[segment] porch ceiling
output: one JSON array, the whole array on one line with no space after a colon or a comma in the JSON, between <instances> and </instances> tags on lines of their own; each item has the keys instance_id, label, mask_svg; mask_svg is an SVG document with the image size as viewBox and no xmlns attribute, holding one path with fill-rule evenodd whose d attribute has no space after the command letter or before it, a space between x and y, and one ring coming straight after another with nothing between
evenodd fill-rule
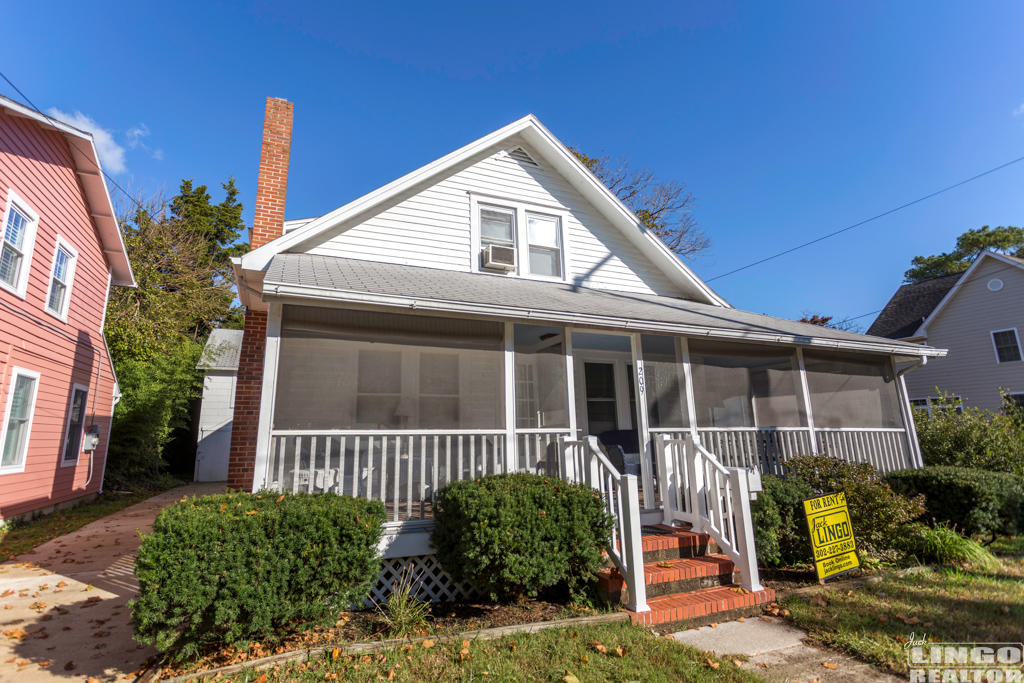
<instances>
[{"instance_id":1,"label":"porch ceiling","mask_svg":"<svg viewBox=\"0 0 1024 683\"><path fill-rule=\"evenodd\" d=\"M944 356L945 350L810 325L744 311L667 297L595 289L578 285L313 255L284 253L273 257L263 281L263 297L268 300L291 300L300 299L403 308L611 328L780 343L884 353L905 357Z\"/></svg>"}]
</instances>

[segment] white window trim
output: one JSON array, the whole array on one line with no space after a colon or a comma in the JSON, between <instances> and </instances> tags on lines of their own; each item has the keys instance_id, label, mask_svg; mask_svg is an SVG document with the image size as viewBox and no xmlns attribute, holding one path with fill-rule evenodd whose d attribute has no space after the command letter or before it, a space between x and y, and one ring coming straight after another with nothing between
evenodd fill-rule
<instances>
[{"instance_id":1,"label":"white window trim","mask_svg":"<svg viewBox=\"0 0 1024 683\"><path fill-rule=\"evenodd\" d=\"M1024 349L1022 349L1020 336L1016 327L990 331L990 338L992 342L995 358L998 364L1018 362L1024 361ZM995 334L1003 332L1010 332L1011 330L1014 334L1018 351L1019 360L1011 361L1004 361L1000 360L997 346L995 340Z\"/></svg>"},{"instance_id":2,"label":"white window trim","mask_svg":"<svg viewBox=\"0 0 1024 683\"><path fill-rule=\"evenodd\" d=\"M26 233L23 248L23 261L21 270L18 277L18 281L13 286L0 279L0 288L5 289L21 299L25 299L39 220L39 215L12 189L8 189L6 204L3 215L3 222L0 226L0 243L7 225L12 207L16 206L24 214L29 218L29 224Z\"/></svg>"},{"instance_id":3,"label":"white window trim","mask_svg":"<svg viewBox=\"0 0 1024 683\"><path fill-rule=\"evenodd\" d=\"M470 191L471 225L471 247L470 262L471 272L550 282L570 282L568 267L570 261L567 236L569 211L565 207L548 206L477 193ZM513 211L515 218L515 243L517 262L517 270L504 274L482 268L480 258L481 249L480 208L491 207ZM560 265L561 277L552 277L529 273L529 247L527 225L527 214L535 214L558 219L559 223Z\"/></svg>"},{"instance_id":4,"label":"white window trim","mask_svg":"<svg viewBox=\"0 0 1024 683\"><path fill-rule=\"evenodd\" d=\"M916 397L908 399L911 409L922 409L926 411L929 417L933 416L935 408L935 404L944 397L931 395L933 396ZM964 405L962 396L955 394L950 394L947 398L957 401L954 407L955 412L962 414L964 410ZM913 402L920 402L925 401L925 406L915 406Z\"/></svg>"},{"instance_id":5,"label":"white window trim","mask_svg":"<svg viewBox=\"0 0 1024 683\"><path fill-rule=\"evenodd\" d=\"M70 436L71 422L71 412L73 405L75 395L77 391L84 391L86 395L84 408L88 408L88 402L90 390L88 386L78 383L73 383L66 412L64 432L64 437L61 443L61 447L58 458L60 467L77 467L84 443L84 435L85 431L86 415L83 408L81 431L79 442L79 449L73 461L65 459L65 453Z\"/></svg>"},{"instance_id":6,"label":"white window trim","mask_svg":"<svg viewBox=\"0 0 1024 683\"><path fill-rule=\"evenodd\" d=\"M36 380L29 405L29 416L26 425L27 436L24 446L24 451L21 455L19 464L5 467L0 466L0 475L24 472L30 445L32 428L37 398L39 392L40 376L39 372L16 366L12 366L8 384L7 399L3 417L2 427L0 427L0 454L2 454L7 434L7 428L13 401L13 393L16 381L19 376L26 376Z\"/></svg>"},{"instance_id":7,"label":"white window trim","mask_svg":"<svg viewBox=\"0 0 1024 683\"><path fill-rule=\"evenodd\" d=\"M44 301L44 310L52 316L66 323L68 316L78 257L78 252L70 243L58 235L52 256L48 278L47 292ZM58 252L62 249L69 253L70 257L65 285L66 286L65 295L59 312L50 308L49 302L54 283L54 269Z\"/></svg>"}]
</instances>

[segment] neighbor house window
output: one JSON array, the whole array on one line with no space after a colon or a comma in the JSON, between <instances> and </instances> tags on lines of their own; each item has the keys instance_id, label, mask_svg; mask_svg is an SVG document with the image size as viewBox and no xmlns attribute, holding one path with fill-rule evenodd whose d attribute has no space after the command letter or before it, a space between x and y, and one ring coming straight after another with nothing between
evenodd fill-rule
<instances>
[{"instance_id":1,"label":"neighbor house window","mask_svg":"<svg viewBox=\"0 0 1024 683\"><path fill-rule=\"evenodd\" d=\"M58 240L54 255L47 300L46 310L52 314L62 319L66 319L70 298L71 289L77 257L77 252L62 240Z\"/></svg>"},{"instance_id":2,"label":"neighbor house window","mask_svg":"<svg viewBox=\"0 0 1024 683\"><path fill-rule=\"evenodd\" d=\"M0 473L21 472L24 468L36 398L39 379L39 373L14 366L11 374L3 425L3 431L0 436Z\"/></svg>"},{"instance_id":3,"label":"neighbor house window","mask_svg":"<svg viewBox=\"0 0 1024 683\"><path fill-rule=\"evenodd\" d=\"M556 278L562 278L561 253L561 234L560 219L557 217L527 213L527 225L529 272L534 275Z\"/></svg>"},{"instance_id":4,"label":"neighbor house window","mask_svg":"<svg viewBox=\"0 0 1024 683\"><path fill-rule=\"evenodd\" d=\"M2 244L0 244L0 285L23 299L25 295L34 242L38 216L21 201L13 191L9 191L3 222Z\"/></svg>"},{"instance_id":5,"label":"neighbor house window","mask_svg":"<svg viewBox=\"0 0 1024 683\"><path fill-rule=\"evenodd\" d=\"M72 465L77 463L81 447L88 393L88 388L82 385L75 384L69 406L65 432L64 447L61 461L62 465Z\"/></svg>"},{"instance_id":6,"label":"neighbor house window","mask_svg":"<svg viewBox=\"0 0 1024 683\"><path fill-rule=\"evenodd\" d=\"M910 403L912 408L924 410L931 416L937 411L947 411L951 409L957 414L963 413L963 405L961 397L957 395L951 394L944 396L935 396L910 399Z\"/></svg>"},{"instance_id":7,"label":"neighbor house window","mask_svg":"<svg viewBox=\"0 0 1024 683\"><path fill-rule=\"evenodd\" d=\"M1022 360L1022 354L1016 328L1004 330L994 331L991 333L997 359L999 363L1018 361Z\"/></svg>"}]
</instances>

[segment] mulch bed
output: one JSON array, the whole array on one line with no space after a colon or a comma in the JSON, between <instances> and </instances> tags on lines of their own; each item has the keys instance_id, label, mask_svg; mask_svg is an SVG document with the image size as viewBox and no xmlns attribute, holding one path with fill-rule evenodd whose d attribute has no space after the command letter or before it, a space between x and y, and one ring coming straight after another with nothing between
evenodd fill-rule
<instances>
[{"instance_id":1,"label":"mulch bed","mask_svg":"<svg viewBox=\"0 0 1024 683\"><path fill-rule=\"evenodd\" d=\"M811 567L805 570L797 569L774 569L760 568L760 578L762 584L775 590L777 593L819 584L815 570Z\"/></svg>"},{"instance_id":2,"label":"mulch bed","mask_svg":"<svg viewBox=\"0 0 1024 683\"><path fill-rule=\"evenodd\" d=\"M297 650L370 640L383 640L389 637L384 621L374 610L341 613L333 628L316 627L303 631L298 625L294 631L273 644L252 642L247 649L230 647L208 653L198 660L184 665L163 664L161 678L165 678L204 671ZM444 635L495 627L524 624L596 614L596 610L572 607L562 603L533 599L525 599L513 604L501 604L465 602L432 604L432 616L428 628L418 635Z\"/></svg>"}]
</instances>

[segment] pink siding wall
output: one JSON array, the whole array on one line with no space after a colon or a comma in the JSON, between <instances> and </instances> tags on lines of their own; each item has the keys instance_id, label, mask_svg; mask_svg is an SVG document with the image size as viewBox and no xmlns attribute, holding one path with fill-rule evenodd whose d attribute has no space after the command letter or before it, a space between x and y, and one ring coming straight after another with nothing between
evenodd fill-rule
<instances>
[{"instance_id":1,"label":"pink siding wall","mask_svg":"<svg viewBox=\"0 0 1024 683\"><path fill-rule=\"evenodd\" d=\"M64 136L42 128L36 122L0 112L0 202L6 210L7 190L12 188L40 217L25 300L0 288L0 419L7 404L12 365L41 373L24 472L0 474L0 519L68 500L100 490L112 413L114 381L102 334L109 269ZM100 445L92 456L93 478L86 488L90 465L90 454L80 452L77 466L59 466L72 387L76 382L90 387L85 425L100 425ZM46 313L45 306L57 235L79 251L66 323Z\"/></svg>"}]
</instances>

